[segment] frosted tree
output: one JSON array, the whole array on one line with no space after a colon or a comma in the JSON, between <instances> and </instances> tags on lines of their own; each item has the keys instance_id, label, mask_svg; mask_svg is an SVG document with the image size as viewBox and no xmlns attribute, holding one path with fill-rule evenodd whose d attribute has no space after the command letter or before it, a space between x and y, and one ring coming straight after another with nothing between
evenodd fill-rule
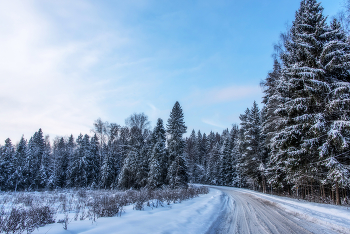
<instances>
[{"instance_id":1,"label":"frosted tree","mask_svg":"<svg viewBox=\"0 0 350 234\"><path fill-rule=\"evenodd\" d=\"M219 143L216 143L212 149L209 154L209 158L207 166L207 176L206 176L208 184L218 185L218 181L220 169L221 161L220 152L220 148Z\"/></svg>"},{"instance_id":2,"label":"frosted tree","mask_svg":"<svg viewBox=\"0 0 350 234\"><path fill-rule=\"evenodd\" d=\"M109 188L114 187L114 182L115 184L116 179L114 171L114 160L113 156L109 150L109 146L111 145L104 145L103 148L103 160L101 168L100 185L100 187L105 189Z\"/></svg>"},{"instance_id":3,"label":"frosted tree","mask_svg":"<svg viewBox=\"0 0 350 234\"><path fill-rule=\"evenodd\" d=\"M262 137L261 114L256 102L254 102L252 108L247 110L244 115L240 115L241 123L241 127L242 137L240 140L240 151L242 155L240 159L240 170L242 170L243 174L248 177L249 181L253 188L257 188L257 185L262 183L263 177L261 173L263 171L261 167L265 167L266 159L263 157L265 156L263 151L264 143Z\"/></svg>"},{"instance_id":4,"label":"frosted tree","mask_svg":"<svg viewBox=\"0 0 350 234\"><path fill-rule=\"evenodd\" d=\"M330 143L338 141L340 135L347 134L347 119L346 108L348 88L346 83L349 79L348 69L349 63L348 45L345 41L340 28L335 21L329 27L322 12L323 8L314 0L302 0L290 31L290 38L285 43L285 51L282 55L282 63L281 77L276 88L279 103L274 113L278 115L285 126L278 129L271 140L271 150L270 171L273 172L269 182L283 187L285 183L297 186L303 184L312 184L324 174L324 169L316 164L321 158L327 158L322 166L333 165L332 155L336 156L337 152L341 152L347 147Z\"/></svg>"},{"instance_id":5,"label":"frosted tree","mask_svg":"<svg viewBox=\"0 0 350 234\"><path fill-rule=\"evenodd\" d=\"M163 124L163 120L159 118L157 121L157 124L153 132L153 139L155 142L151 153L150 160L148 178L147 185L151 188L153 189L161 186L166 183L165 182L167 171L167 158L165 144L165 130Z\"/></svg>"},{"instance_id":6,"label":"frosted tree","mask_svg":"<svg viewBox=\"0 0 350 234\"><path fill-rule=\"evenodd\" d=\"M350 47L348 43L344 32L341 27L339 22L332 20L327 36L328 41L324 45L323 50L320 57L320 61L323 66L324 71L327 78L332 80L331 89L326 106L326 111L324 118L326 123L323 127L327 132L326 138L320 149L320 158L323 159L322 165L326 167L327 171L326 177L322 181L323 184L331 184L336 192L336 204L340 204L340 199L339 188L346 188L350 187L350 160L348 156L350 133L350 82L350 75L349 71L350 67Z\"/></svg>"},{"instance_id":7,"label":"frosted tree","mask_svg":"<svg viewBox=\"0 0 350 234\"><path fill-rule=\"evenodd\" d=\"M228 136L227 138L224 142L220 157L221 161L220 169L218 177L220 185L226 186L230 186L232 185L234 169L233 166L234 166L232 160L232 152L230 148L230 139Z\"/></svg>"},{"instance_id":8,"label":"frosted tree","mask_svg":"<svg viewBox=\"0 0 350 234\"><path fill-rule=\"evenodd\" d=\"M65 188L67 184L69 178L67 172L69 168L69 157L65 141L63 137L61 137L54 147L54 153L56 160L56 179L55 177L56 182L53 182L53 187L56 187Z\"/></svg>"},{"instance_id":9,"label":"frosted tree","mask_svg":"<svg viewBox=\"0 0 350 234\"><path fill-rule=\"evenodd\" d=\"M34 160L32 165L33 167L34 176L35 188L37 189L41 188L41 189L46 187L46 181L47 177L46 170L44 162L46 156L45 153L45 143L42 130L41 128L33 135L34 151Z\"/></svg>"},{"instance_id":10,"label":"frosted tree","mask_svg":"<svg viewBox=\"0 0 350 234\"><path fill-rule=\"evenodd\" d=\"M87 158L85 152L86 145L89 140L89 136L87 135L83 136L81 133L76 140L77 146L73 154L72 162L71 162L69 170L69 186L72 187L86 187L87 185L87 164L88 166Z\"/></svg>"},{"instance_id":11,"label":"frosted tree","mask_svg":"<svg viewBox=\"0 0 350 234\"><path fill-rule=\"evenodd\" d=\"M35 148L35 144L33 141L33 137L31 137L27 145L26 155L23 168L23 181L24 187L30 190L34 189L34 183L35 185L34 177L36 173L35 174L35 169L33 165L35 162L34 156Z\"/></svg>"},{"instance_id":12,"label":"frosted tree","mask_svg":"<svg viewBox=\"0 0 350 234\"><path fill-rule=\"evenodd\" d=\"M188 177L187 170L187 165L186 158L184 152L185 143L182 137L185 132L187 128L185 125L184 118L181 106L180 106L179 102L176 102L170 114L170 118L168 119L167 128L167 132L169 136L167 144L168 145L169 161L169 165L167 177L167 180L171 188L180 188L182 187L187 188Z\"/></svg>"},{"instance_id":13,"label":"frosted tree","mask_svg":"<svg viewBox=\"0 0 350 234\"><path fill-rule=\"evenodd\" d=\"M203 165L202 163L205 152L205 150L203 147L203 136L200 131L198 129L197 136L195 139L195 148L193 154L194 155L193 159L193 172L192 170L193 181L199 183L203 182L205 170Z\"/></svg>"},{"instance_id":14,"label":"frosted tree","mask_svg":"<svg viewBox=\"0 0 350 234\"><path fill-rule=\"evenodd\" d=\"M118 177L118 187L123 188L123 189L133 187L138 188L146 186L147 182L148 175L149 169L148 167L149 163L149 145L151 142L149 127L150 123L147 116L143 113L138 114L134 114L129 117L125 121L129 128L128 134L129 138L128 143L128 154L124 160L123 165L121 172Z\"/></svg>"},{"instance_id":15,"label":"frosted tree","mask_svg":"<svg viewBox=\"0 0 350 234\"><path fill-rule=\"evenodd\" d=\"M193 129L189 138L186 139L186 146L185 150L188 156L188 169L189 181L191 182L195 182L196 173L195 172L195 163L197 159L198 154L197 151L197 146L196 142L197 142L195 130Z\"/></svg>"},{"instance_id":16,"label":"frosted tree","mask_svg":"<svg viewBox=\"0 0 350 234\"><path fill-rule=\"evenodd\" d=\"M5 141L5 145L3 146L1 150L0 165L0 188L3 190L8 190L12 187L9 180L10 179L10 175L13 173L14 167L12 158L14 157L15 153L14 147L11 141L8 137Z\"/></svg>"},{"instance_id":17,"label":"frosted tree","mask_svg":"<svg viewBox=\"0 0 350 234\"><path fill-rule=\"evenodd\" d=\"M137 162L139 155L138 156L138 151L131 150L128 154L124 161L123 166L119 175L118 180L118 187L121 189L128 189L133 187L136 186L136 172L138 163Z\"/></svg>"},{"instance_id":18,"label":"frosted tree","mask_svg":"<svg viewBox=\"0 0 350 234\"><path fill-rule=\"evenodd\" d=\"M23 190L24 189L23 182L24 184L23 172L26 156L27 142L24 138L24 136L22 136L20 141L17 146L15 154L15 158L14 156L13 159L14 170L11 176L11 183L13 186L13 188L16 192L18 188L19 189Z\"/></svg>"},{"instance_id":19,"label":"frosted tree","mask_svg":"<svg viewBox=\"0 0 350 234\"><path fill-rule=\"evenodd\" d=\"M89 181L90 186L93 188L97 188L99 184L100 175L99 152L99 144L97 135L96 134L91 138L90 143L90 162L89 167L90 175L88 179Z\"/></svg>"},{"instance_id":20,"label":"frosted tree","mask_svg":"<svg viewBox=\"0 0 350 234\"><path fill-rule=\"evenodd\" d=\"M282 127L284 127L284 123L282 120L275 112L278 107L281 103L279 94L277 91L277 86L280 80L281 76L281 65L276 58L274 61L273 71L269 73L266 79L261 84L264 90L264 96L262 102L265 106L265 118L263 122L263 131L266 136L266 144L270 149L271 139L275 136L275 132Z\"/></svg>"},{"instance_id":21,"label":"frosted tree","mask_svg":"<svg viewBox=\"0 0 350 234\"><path fill-rule=\"evenodd\" d=\"M99 164L102 165L104 159L103 156L103 148L106 143L107 145L107 141L108 133L107 135L108 122L103 122L100 117L93 123L94 127L92 130L91 130L98 139L99 143L98 145L99 147Z\"/></svg>"}]
</instances>

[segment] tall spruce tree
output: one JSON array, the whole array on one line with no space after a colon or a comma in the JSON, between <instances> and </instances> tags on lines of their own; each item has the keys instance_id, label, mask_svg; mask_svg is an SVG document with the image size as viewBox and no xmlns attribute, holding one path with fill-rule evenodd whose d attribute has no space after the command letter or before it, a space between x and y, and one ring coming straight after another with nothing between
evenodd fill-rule
<instances>
[{"instance_id":1,"label":"tall spruce tree","mask_svg":"<svg viewBox=\"0 0 350 234\"><path fill-rule=\"evenodd\" d=\"M328 35L328 40L324 45L320 60L322 64L327 78L332 80L331 87L331 92L326 107L326 112L325 116L326 124L324 127L327 132L327 136L320 148L320 158L323 159L322 165L326 167L327 172L326 176L323 169L323 177L321 182L324 184L329 184L335 188L336 194L336 204L340 204L339 188L350 188L350 159L348 155L350 134L350 84L350 47L345 34L337 20L333 20L330 25Z\"/></svg>"},{"instance_id":2,"label":"tall spruce tree","mask_svg":"<svg viewBox=\"0 0 350 234\"><path fill-rule=\"evenodd\" d=\"M244 115L240 115L241 123L241 132L240 147L240 151L242 155L239 160L241 173L245 175L254 189L260 184L265 188L264 184L266 184L261 182L266 179L263 173L266 161L266 156L263 151L264 147L264 139L262 138L262 134L261 113L256 102L254 101L252 108L247 110Z\"/></svg>"},{"instance_id":3,"label":"tall spruce tree","mask_svg":"<svg viewBox=\"0 0 350 234\"><path fill-rule=\"evenodd\" d=\"M179 102L176 102L170 114L170 118L168 119L167 128L167 132L169 136L167 144L168 145L169 161L169 167L167 176L167 180L171 188L187 188L188 179L186 158L184 152L185 143L182 137L186 131L187 127L185 126L184 117L181 106L180 106Z\"/></svg>"},{"instance_id":4,"label":"tall spruce tree","mask_svg":"<svg viewBox=\"0 0 350 234\"><path fill-rule=\"evenodd\" d=\"M330 143L334 142L340 142L341 136L346 136L348 127L346 114L348 107L347 101L349 74L349 46L345 41L339 26L336 22L328 26L322 12L323 8L314 0L302 0L290 31L290 39L285 42L285 51L282 55L282 65L281 76L276 89L279 102L275 112L280 118L284 126L280 127L271 139L270 182L283 187L285 183L293 185L311 184L324 173L324 169L315 165L321 158L326 158L324 166L328 167L334 165L334 156L346 149L346 144Z\"/></svg>"}]
</instances>

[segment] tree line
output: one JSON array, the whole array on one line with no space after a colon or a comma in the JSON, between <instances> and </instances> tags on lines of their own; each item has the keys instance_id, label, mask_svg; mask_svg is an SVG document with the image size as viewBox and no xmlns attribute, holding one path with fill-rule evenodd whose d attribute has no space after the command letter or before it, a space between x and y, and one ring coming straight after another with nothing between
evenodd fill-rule
<instances>
[{"instance_id":1,"label":"tree line","mask_svg":"<svg viewBox=\"0 0 350 234\"><path fill-rule=\"evenodd\" d=\"M5 145L0 148L0 190L29 190L84 187L109 189L110 188L119 188L123 189L144 187L157 188L166 185L172 188L187 188L188 177L185 156L183 152L185 144L182 136L186 131L181 105L176 101L165 129L162 119L158 119L157 124L152 132L149 128L150 122L145 114L133 114L126 121L126 126L105 122L99 119L94 122L93 136L80 134L76 139L72 135L67 138L55 138L52 147L48 136L44 137L41 129L32 136L28 142L23 136L17 145L13 145L10 139L5 139Z\"/></svg>"},{"instance_id":2,"label":"tree line","mask_svg":"<svg viewBox=\"0 0 350 234\"><path fill-rule=\"evenodd\" d=\"M330 199L336 203L349 202L350 172L350 72L350 43L341 22L335 19L328 24L321 5L315 0L302 0L292 25L288 31L282 34L282 40L276 47L276 54L273 69L261 84L264 93L261 110L256 102L240 116L240 123L220 133L211 132L207 135L198 131L192 131L189 137L182 137L186 130L181 105L176 101L166 125L159 118L154 129L150 131L148 117L143 114L133 114L126 121L126 127L97 120L94 124L94 136L80 135L76 140L72 137L55 139L52 147L40 129L28 142L23 137L15 147L8 138L1 148L0 169L0 190L32 189L66 187L121 188L138 188L145 187L158 188L166 184L172 188L186 187L188 182L241 187L247 187L264 192L277 192L304 198L311 197L323 200Z\"/></svg>"}]
</instances>

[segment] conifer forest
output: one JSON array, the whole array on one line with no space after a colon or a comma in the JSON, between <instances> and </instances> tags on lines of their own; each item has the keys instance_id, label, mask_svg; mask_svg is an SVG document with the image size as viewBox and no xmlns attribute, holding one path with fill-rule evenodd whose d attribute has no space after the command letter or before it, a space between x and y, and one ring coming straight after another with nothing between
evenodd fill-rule
<instances>
[{"instance_id":1,"label":"conifer forest","mask_svg":"<svg viewBox=\"0 0 350 234\"><path fill-rule=\"evenodd\" d=\"M281 34L281 40L276 44L273 67L261 84L264 94L262 100L256 100L239 117L240 123L230 126L222 132L213 132L205 133L198 130L187 129L186 116L179 102L175 103L167 120L158 119L153 129L147 115L143 113L135 113L126 119L124 124L108 122L98 119L92 123L92 130L88 134L50 139L41 128L29 139L21 138L16 145L9 137L0 147L0 191L38 191L62 188L119 189L123 190L147 188L152 189L167 187L174 189L186 189L189 183L229 186L250 189L258 191L314 201L340 205L350 203L350 47L347 18L329 19L324 15L322 5L315 0L302 0L294 20L288 30Z\"/></svg>"}]
</instances>

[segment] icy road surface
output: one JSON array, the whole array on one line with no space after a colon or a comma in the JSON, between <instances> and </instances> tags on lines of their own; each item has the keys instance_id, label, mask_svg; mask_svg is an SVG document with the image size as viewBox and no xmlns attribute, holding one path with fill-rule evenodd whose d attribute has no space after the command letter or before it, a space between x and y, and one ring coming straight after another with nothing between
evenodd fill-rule
<instances>
[{"instance_id":1,"label":"icy road surface","mask_svg":"<svg viewBox=\"0 0 350 234\"><path fill-rule=\"evenodd\" d=\"M210 187L223 191L227 196L225 208L227 208L212 226L207 233L211 234L231 233L314 233L320 234L325 233L329 234L334 233L350 233L350 211L345 207L340 207L329 205L325 205L307 202L281 197L268 195L243 189L215 186Z\"/></svg>"}]
</instances>

